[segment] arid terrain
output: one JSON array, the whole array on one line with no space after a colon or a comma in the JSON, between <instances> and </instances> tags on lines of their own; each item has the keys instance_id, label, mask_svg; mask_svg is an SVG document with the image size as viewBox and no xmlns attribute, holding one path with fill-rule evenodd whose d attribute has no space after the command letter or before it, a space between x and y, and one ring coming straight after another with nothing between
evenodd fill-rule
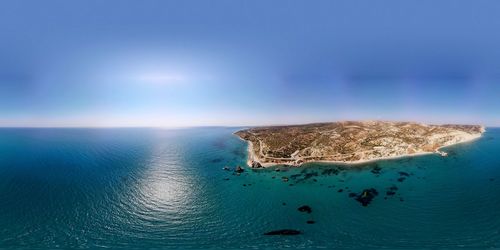
<instances>
[{"instance_id":1,"label":"arid terrain","mask_svg":"<svg viewBox=\"0 0 500 250\"><path fill-rule=\"evenodd\" d=\"M249 155L248 164L253 167L264 167L281 164L294 165L298 166L304 163L322 161L346 163L359 163L373 160L429 153L439 153L444 156L447 154L438 150L443 147L479 138L485 130L483 126L475 125L430 125L408 122L395 122L367 121L361 122L347 121L345 122L321 123L301 125L281 126L259 127L242 130L235 133L239 137L249 142Z\"/></svg>"}]
</instances>

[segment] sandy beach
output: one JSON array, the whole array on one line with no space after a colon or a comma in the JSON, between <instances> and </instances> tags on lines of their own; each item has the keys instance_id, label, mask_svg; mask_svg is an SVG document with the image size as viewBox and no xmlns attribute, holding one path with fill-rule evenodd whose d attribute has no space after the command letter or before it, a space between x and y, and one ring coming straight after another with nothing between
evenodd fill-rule
<instances>
[{"instance_id":1,"label":"sandy beach","mask_svg":"<svg viewBox=\"0 0 500 250\"><path fill-rule=\"evenodd\" d=\"M478 139L482 137L482 133L480 134L476 134L462 135L460 141L439 147L435 151L423 152L417 152L410 154L405 154L392 156L388 156L368 159L363 159L355 161L335 161L319 160L305 161L299 164L294 163L298 159L290 160L290 162L276 163L262 162L259 157L254 154L253 148L253 144L251 141L247 141L239 137L237 137L249 144L247 149L248 153L247 166L252 167L254 162L258 162L263 168L266 168L283 165L288 165L292 166L299 167L304 164L309 163L326 163L342 165L351 166L362 165L368 163L384 160L388 160L399 159L409 157L416 157L425 155L436 154L446 157L447 154L441 151L441 149L459 144L471 142ZM483 127L483 132L487 131Z\"/></svg>"}]
</instances>

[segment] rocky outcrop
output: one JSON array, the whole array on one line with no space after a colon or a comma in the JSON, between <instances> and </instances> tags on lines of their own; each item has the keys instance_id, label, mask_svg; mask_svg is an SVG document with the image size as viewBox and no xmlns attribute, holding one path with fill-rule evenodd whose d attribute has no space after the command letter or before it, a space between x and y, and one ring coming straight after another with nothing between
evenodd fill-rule
<instances>
[{"instance_id":1,"label":"rocky outcrop","mask_svg":"<svg viewBox=\"0 0 500 250\"><path fill-rule=\"evenodd\" d=\"M251 167L254 168L258 169L259 168L263 168L263 167L260 163L256 161L252 161Z\"/></svg>"}]
</instances>

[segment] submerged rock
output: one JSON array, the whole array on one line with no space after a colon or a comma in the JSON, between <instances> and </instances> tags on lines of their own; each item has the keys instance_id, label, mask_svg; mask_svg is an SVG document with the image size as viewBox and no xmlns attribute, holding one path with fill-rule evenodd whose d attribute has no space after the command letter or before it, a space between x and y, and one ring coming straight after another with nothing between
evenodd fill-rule
<instances>
[{"instance_id":1,"label":"submerged rock","mask_svg":"<svg viewBox=\"0 0 500 250\"><path fill-rule=\"evenodd\" d=\"M304 175L304 179L308 179L319 175L318 174L317 172L310 172L312 173L307 173Z\"/></svg>"},{"instance_id":2,"label":"submerged rock","mask_svg":"<svg viewBox=\"0 0 500 250\"><path fill-rule=\"evenodd\" d=\"M358 196L354 199L356 200L362 204L362 206L366 206L371 203L372 200L378 195L378 191L376 189L372 188L368 189L366 189L361 192L361 194L357 195Z\"/></svg>"},{"instance_id":3,"label":"submerged rock","mask_svg":"<svg viewBox=\"0 0 500 250\"><path fill-rule=\"evenodd\" d=\"M402 182L407 178L403 177L401 177L397 179L398 182Z\"/></svg>"},{"instance_id":4,"label":"submerged rock","mask_svg":"<svg viewBox=\"0 0 500 250\"><path fill-rule=\"evenodd\" d=\"M328 168L330 169L326 169L322 171L321 175L338 175L340 172L341 171L337 168Z\"/></svg>"},{"instance_id":5,"label":"submerged rock","mask_svg":"<svg viewBox=\"0 0 500 250\"><path fill-rule=\"evenodd\" d=\"M226 171L230 171L230 168L226 166L222 168L222 169Z\"/></svg>"},{"instance_id":6,"label":"submerged rock","mask_svg":"<svg viewBox=\"0 0 500 250\"><path fill-rule=\"evenodd\" d=\"M301 234L301 232L297 230L291 229L281 229L283 230L279 230L271 231L263 234L266 235L297 235Z\"/></svg>"},{"instance_id":7,"label":"submerged rock","mask_svg":"<svg viewBox=\"0 0 500 250\"><path fill-rule=\"evenodd\" d=\"M302 212L306 212L310 214L311 212L312 214L312 208L310 206L306 205L300 207L299 206L298 211Z\"/></svg>"},{"instance_id":8,"label":"submerged rock","mask_svg":"<svg viewBox=\"0 0 500 250\"><path fill-rule=\"evenodd\" d=\"M287 177L282 177L282 181L284 182L288 182L289 180L289 178Z\"/></svg>"},{"instance_id":9,"label":"submerged rock","mask_svg":"<svg viewBox=\"0 0 500 250\"><path fill-rule=\"evenodd\" d=\"M215 158L217 159L212 159L211 162L214 163L218 163L223 161L223 159L219 158Z\"/></svg>"},{"instance_id":10,"label":"submerged rock","mask_svg":"<svg viewBox=\"0 0 500 250\"><path fill-rule=\"evenodd\" d=\"M409 176L411 175L405 172L398 172L400 176L410 177Z\"/></svg>"},{"instance_id":11,"label":"submerged rock","mask_svg":"<svg viewBox=\"0 0 500 250\"><path fill-rule=\"evenodd\" d=\"M301 174L295 174L290 176L290 178L296 181L296 183L300 183L301 182L307 181L307 180L312 178L314 182L314 177L318 176L318 173L316 172L312 172L308 173L307 171L301 171Z\"/></svg>"},{"instance_id":12,"label":"submerged rock","mask_svg":"<svg viewBox=\"0 0 500 250\"><path fill-rule=\"evenodd\" d=\"M315 224L315 221L313 220L309 220L305 222L308 224Z\"/></svg>"},{"instance_id":13,"label":"submerged rock","mask_svg":"<svg viewBox=\"0 0 500 250\"><path fill-rule=\"evenodd\" d=\"M382 168L380 167L376 164L371 171L371 173L378 175L381 173Z\"/></svg>"},{"instance_id":14,"label":"submerged rock","mask_svg":"<svg viewBox=\"0 0 500 250\"><path fill-rule=\"evenodd\" d=\"M244 171L244 170L241 166L237 166L235 170L236 173L243 173Z\"/></svg>"},{"instance_id":15,"label":"submerged rock","mask_svg":"<svg viewBox=\"0 0 500 250\"><path fill-rule=\"evenodd\" d=\"M342 190L344 189L339 189L338 191L339 193L344 191Z\"/></svg>"},{"instance_id":16,"label":"submerged rock","mask_svg":"<svg viewBox=\"0 0 500 250\"><path fill-rule=\"evenodd\" d=\"M394 185L390 186L392 187L387 188L386 194L387 196L391 196L395 195L397 190L399 190L397 189L399 188Z\"/></svg>"}]
</instances>

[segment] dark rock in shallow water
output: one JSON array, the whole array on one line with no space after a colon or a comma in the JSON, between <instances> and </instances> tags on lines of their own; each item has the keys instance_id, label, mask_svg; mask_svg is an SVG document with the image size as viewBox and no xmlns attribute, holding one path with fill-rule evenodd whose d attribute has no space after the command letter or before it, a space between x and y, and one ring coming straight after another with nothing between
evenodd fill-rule
<instances>
[{"instance_id":1,"label":"dark rock in shallow water","mask_svg":"<svg viewBox=\"0 0 500 250\"><path fill-rule=\"evenodd\" d=\"M307 181L307 180L312 178L318 176L318 174L317 172L313 172L309 173L302 171L301 174L294 174L289 177L297 181L295 182L298 183L302 182ZM300 178L301 177L303 178Z\"/></svg>"},{"instance_id":2,"label":"dark rock in shallow water","mask_svg":"<svg viewBox=\"0 0 500 250\"><path fill-rule=\"evenodd\" d=\"M226 166L222 168L224 169L222 170L229 171L230 169L230 168Z\"/></svg>"},{"instance_id":3,"label":"dark rock in shallow water","mask_svg":"<svg viewBox=\"0 0 500 250\"><path fill-rule=\"evenodd\" d=\"M399 188L394 185L390 186L392 187L387 188L386 196L387 194L387 196L391 196L395 195L397 190L399 190L397 189Z\"/></svg>"},{"instance_id":4,"label":"dark rock in shallow water","mask_svg":"<svg viewBox=\"0 0 500 250\"><path fill-rule=\"evenodd\" d=\"M284 206L288 205L284 202L281 204Z\"/></svg>"},{"instance_id":5,"label":"dark rock in shallow water","mask_svg":"<svg viewBox=\"0 0 500 250\"><path fill-rule=\"evenodd\" d=\"M223 159L219 158L215 158L217 159L212 159L211 162L213 163L217 163L222 162Z\"/></svg>"},{"instance_id":6,"label":"dark rock in shallow water","mask_svg":"<svg viewBox=\"0 0 500 250\"><path fill-rule=\"evenodd\" d=\"M225 178L222 180L226 180L226 181L231 179L229 178Z\"/></svg>"},{"instance_id":7,"label":"dark rock in shallow water","mask_svg":"<svg viewBox=\"0 0 500 250\"><path fill-rule=\"evenodd\" d=\"M339 193L344 191L342 190L344 189L339 189L338 191Z\"/></svg>"},{"instance_id":8,"label":"dark rock in shallow water","mask_svg":"<svg viewBox=\"0 0 500 250\"><path fill-rule=\"evenodd\" d=\"M409 176L411 175L405 172L398 172L400 176L410 177Z\"/></svg>"},{"instance_id":9,"label":"dark rock in shallow water","mask_svg":"<svg viewBox=\"0 0 500 250\"><path fill-rule=\"evenodd\" d=\"M303 212L312 213L312 208L310 206L306 205L300 207L299 206L298 211Z\"/></svg>"},{"instance_id":10,"label":"dark rock in shallow water","mask_svg":"<svg viewBox=\"0 0 500 250\"><path fill-rule=\"evenodd\" d=\"M236 173L243 173L244 171L244 170L241 166L237 166L235 170Z\"/></svg>"},{"instance_id":11,"label":"dark rock in shallow water","mask_svg":"<svg viewBox=\"0 0 500 250\"><path fill-rule=\"evenodd\" d=\"M398 182L402 182L407 178L401 177L397 179Z\"/></svg>"},{"instance_id":12,"label":"dark rock in shallow water","mask_svg":"<svg viewBox=\"0 0 500 250\"><path fill-rule=\"evenodd\" d=\"M305 174L304 179L308 179L319 175L318 174L317 172L311 172L313 173L309 173Z\"/></svg>"},{"instance_id":13,"label":"dark rock in shallow water","mask_svg":"<svg viewBox=\"0 0 500 250\"><path fill-rule=\"evenodd\" d=\"M349 192L349 197L352 198L357 196L357 194L353 192L351 192L350 194Z\"/></svg>"},{"instance_id":14,"label":"dark rock in shallow water","mask_svg":"<svg viewBox=\"0 0 500 250\"><path fill-rule=\"evenodd\" d=\"M271 231L263 234L266 235L297 235L301 234L301 232L297 230L289 229L281 229L283 230L279 230Z\"/></svg>"},{"instance_id":15,"label":"dark rock in shallow water","mask_svg":"<svg viewBox=\"0 0 500 250\"><path fill-rule=\"evenodd\" d=\"M371 173L378 175L381 173L382 168L380 167L376 164L371 171Z\"/></svg>"},{"instance_id":16,"label":"dark rock in shallow water","mask_svg":"<svg viewBox=\"0 0 500 250\"><path fill-rule=\"evenodd\" d=\"M337 168L329 168L331 169L326 169L322 171L321 175L338 175L340 172L341 171Z\"/></svg>"},{"instance_id":17,"label":"dark rock in shallow water","mask_svg":"<svg viewBox=\"0 0 500 250\"><path fill-rule=\"evenodd\" d=\"M263 168L261 164L259 162L255 161L253 161L252 164L252 168Z\"/></svg>"},{"instance_id":18,"label":"dark rock in shallow water","mask_svg":"<svg viewBox=\"0 0 500 250\"><path fill-rule=\"evenodd\" d=\"M309 220L305 222L308 224L315 224L315 221L313 220Z\"/></svg>"},{"instance_id":19,"label":"dark rock in shallow water","mask_svg":"<svg viewBox=\"0 0 500 250\"><path fill-rule=\"evenodd\" d=\"M354 198L363 205L361 206L366 206L371 203L372 200L378 195L378 191L376 189L372 188L368 189L366 189L360 194L356 196L358 197Z\"/></svg>"},{"instance_id":20,"label":"dark rock in shallow water","mask_svg":"<svg viewBox=\"0 0 500 250\"><path fill-rule=\"evenodd\" d=\"M398 190L398 187L394 185L391 185L393 186L387 188L386 194L387 196L391 196L395 195L397 190Z\"/></svg>"}]
</instances>

